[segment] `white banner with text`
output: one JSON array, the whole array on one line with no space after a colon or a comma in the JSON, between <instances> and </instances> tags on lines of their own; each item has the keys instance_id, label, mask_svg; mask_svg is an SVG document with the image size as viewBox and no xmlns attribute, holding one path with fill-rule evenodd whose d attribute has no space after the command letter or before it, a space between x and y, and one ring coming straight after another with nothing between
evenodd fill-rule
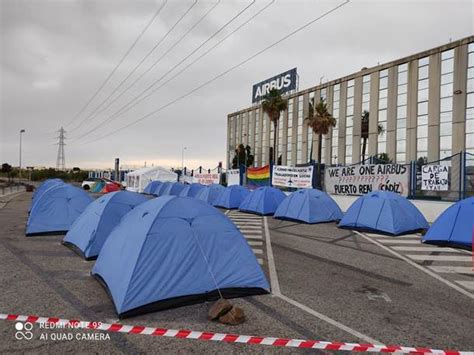
<instances>
[{"instance_id":1,"label":"white banner with text","mask_svg":"<svg viewBox=\"0 0 474 355\"><path fill-rule=\"evenodd\" d=\"M313 166L300 167L284 166L280 166L274 165L273 168L272 181L272 185L277 186L287 187L302 188L312 188L313 170Z\"/></svg>"}]
</instances>

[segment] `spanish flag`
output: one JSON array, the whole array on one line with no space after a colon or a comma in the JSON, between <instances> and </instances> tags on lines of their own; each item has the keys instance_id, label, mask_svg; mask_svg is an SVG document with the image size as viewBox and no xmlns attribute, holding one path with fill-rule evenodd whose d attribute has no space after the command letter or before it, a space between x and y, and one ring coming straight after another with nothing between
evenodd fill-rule
<instances>
[{"instance_id":1,"label":"spanish flag","mask_svg":"<svg viewBox=\"0 0 474 355\"><path fill-rule=\"evenodd\" d=\"M266 165L266 166L254 168L247 168L247 184L249 188L255 187L254 188L262 186L269 186L270 184L270 165Z\"/></svg>"}]
</instances>

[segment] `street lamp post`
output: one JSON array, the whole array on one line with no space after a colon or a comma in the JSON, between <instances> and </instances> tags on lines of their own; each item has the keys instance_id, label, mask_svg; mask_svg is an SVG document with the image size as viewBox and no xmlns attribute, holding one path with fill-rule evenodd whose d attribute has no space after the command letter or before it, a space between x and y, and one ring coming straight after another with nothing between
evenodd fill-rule
<instances>
[{"instance_id":1,"label":"street lamp post","mask_svg":"<svg viewBox=\"0 0 474 355\"><path fill-rule=\"evenodd\" d=\"M21 181L21 177L22 161L22 134L25 133L25 129L21 129L19 132L20 137L19 154L19 181Z\"/></svg>"}]
</instances>

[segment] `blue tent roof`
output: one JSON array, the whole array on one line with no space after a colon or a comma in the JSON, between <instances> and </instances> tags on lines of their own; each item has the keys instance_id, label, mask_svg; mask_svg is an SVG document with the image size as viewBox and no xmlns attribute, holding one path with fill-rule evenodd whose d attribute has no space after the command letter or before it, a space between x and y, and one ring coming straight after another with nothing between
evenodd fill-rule
<instances>
[{"instance_id":1,"label":"blue tent roof","mask_svg":"<svg viewBox=\"0 0 474 355\"><path fill-rule=\"evenodd\" d=\"M385 191L374 191L358 198L349 208L339 223L339 227L368 229L396 235L404 233L428 228L429 226L426 220L419 210L406 198L396 193Z\"/></svg>"},{"instance_id":2,"label":"blue tent roof","mask_svg":"<svg viewBox=\"0 0 474 355\"><path fill-rule=\"evenodd\" d=\"M156 181L151 181L145 188L143 192L143 193L148 194L153 194L156 189L163 183L160 181L154 180Z\"/></svg>"},{"instance_id":3,"label":"blue tent roof","mask_svg":"<svg viewBox=\"0 0 474 355\"><path fill-rule=\"evenodd\" d=\"M343 214L336 202L326 193L316 189L301 189L286 197L284 201L279 205L274 215L275 218L279 218L302 221L308 223L317 223L334 221L342 218Z\"/></svg>"},{"instance_id":4,"label":"blue tent roof","mask_svg":"<svg viewBox=\"0 0 474 355\"><path fill-rule=\"evenodd\" d=\"M26 235L32 235L50 233L63 233L68 231L74 221L93 200L86 192L81 189L68 184L57 184L46 190L42 195L38 197L31 209L27 223L26 231Z\"/></svg>"},{"instance_id":5,"label":"blue tent roof","mask_svg":"<svg viewBox=\"0 0 474 355\"><path fill-rule=\"evenodd\" d=\"M276 188L265 186L257 189L250 193L242 202L239 207L239 210L246 212L250 212L262 215L270 215L274 213L279 205L287 196L280 190Z\"/></svg>"},{"instance_id":6,"label":"blue tent roof","mask_svg":"<svg viewBox=\"0 0 474 355\"><path fill-rule=\"evenodd\" d=\"M180 192L179 196L182 197L194 197L206 186L199 183L191 183L193 184L185 185L184 189Z\"/></svg>"},{"instance_id":7,"label":"blue tent roof","mask_svg":"<svg viewBox=\"0 0 474 355\"><path fill-rule=\"evenodd\" d=\"M155 188L155 189L152 193L155 195L159 196L163 195L163 193L168 187L173 185L174 183L175 182L171 182L167 181L169 182L165 182Z\"/></svg>"},{"instance_id":8,"label":"blue tent roof","mask_svg":"<svg viewBox=\"0 0 474 355\"><path fill-rule=\"evenodd\" d=\"M106 239L114 227L118 225L123 216L138 205L150 199L144 195L132 192L124 191L118 191L106 194L89 204L82 214L75 221L66 235L63 242L65 245L70 246L83 257L87 259L92 259L97 257Z\"/></svg>"},{"instance_id":9,"label":"blue tent roof","mask_svg":"<svg viewBox=\"0 0 474 355\"><path fill-rule=\"evenodd\" d=\"M111 233L105 243L92 271L93 275L107 287L119 316L125 317L141 313L218 299L217 286L225 298L267 293L269 289L269 285L251 249L238 229L223 213L202 201L187 197L164 196L141 204L124 216L121 222Z\"/></svg>"},{"instance_id":10,"label":"blue tent roof","mask_svg":"<svg viewBox=\"0 0 474 355\"><path fill-rule=\"evenodd\" d=\"M196 194L195 198L206 202L212 205L214 205L217 199L220 195L225 189L222 185L218 184L210 184L212 185L208 185Z\"/></svg>"},{"instance_id":11,"label":"blue tent roof","mask_svg":"<svg viewBox=\"0 0 474 355\"><path fill-rule=\"evenodd\" d=\"M224 208L231 209L238 208L241 203L244 199L250 192L247 188L239 185L231 185L226 188L220 195L215 202L215 206L223 207Z\"/></svg>"},{"instance_id":12,"label":"blue tent roof","mask_svg":"<svg viewBox=\"0 0 474 355\"><path fill-rule=\"evenodd\" d=\"M472 248L472 244L474 237L474 196L466 199L462 200L451 206L447 209L436 219L422 239L423 242L437 244L449 244Z\"/></svg>"},{"instance_id":13,"label":"blue tent roof","mask_svg":"<svg viewBox=\"0 0 474 355\"><path fill-rule=\"evenodd\" d=\"M160 190L160 196L169 195L171 195L178 196L185 186L183 183L178 182L174 182L169 185L168 185L164 188Z\"/></svg>"},{"instance_id":14,"label":"blue tent roof","mask_svg":"<svg viewBox=\"0 0 474 355\"><path fill-rule=\"evenodd\" d=\"M32 207L37 200L42 194L53 186L60 184L64 184L63 180L56 178L52 179L48 179L46 180L36 188L33 194L30 209L30 211Z\"/></svg>"}]
</instances>

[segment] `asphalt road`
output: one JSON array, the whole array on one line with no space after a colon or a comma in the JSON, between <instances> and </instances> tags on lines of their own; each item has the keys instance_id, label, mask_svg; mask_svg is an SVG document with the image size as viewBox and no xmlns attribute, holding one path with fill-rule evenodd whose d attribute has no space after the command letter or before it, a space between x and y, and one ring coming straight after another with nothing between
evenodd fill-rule
<instances>
[{"instance_id":1,"label":"asphalt road","mask_svg":"<svg viewBox=\"0 0 474 355\"><path fill-rule=\"evenodd\" d=\"M375 341L379 343L447 349L474 350L474 296L470 289L449 278L452 274L429 274L425 270L434 265L417 260L418 267L397 255L406 252L389 245L389 249L373 242L370 238L381 241L383 237L361 235L337 228L334 224L307 225L252 216L232 212L228 214L242 230L272 284L273 294L239 299L231 301L245 309L248 321L238 326L229 326L207 321L206 316L210 304L201 304L126 319L120 322L124 324L263 336L365 343ZM83 261L69 249L61 245L62 236L24 237L24 231L31 194L22 192L9 201L0 205L0 227L0 313L7 313L110 322L118 322L112 303L100 285L89 275L93 262ZM152 352L214 353L309 352L304 350L154 337L139 335L111 334L109 340L43 340L40 335L56 333L73 333L79 331L40 329L35 325L33 340L16 340L14 322L0 321L0 353L31 352L98 352L129 353ZM474 275L467 273L461 276L465 286L474 280ZM447 261L442 265L450 267L457 265L455 261ZM463 293L451 285L462 287ZM463 250L463 256L471 256Z\"/></svg>"}]
</instances>

